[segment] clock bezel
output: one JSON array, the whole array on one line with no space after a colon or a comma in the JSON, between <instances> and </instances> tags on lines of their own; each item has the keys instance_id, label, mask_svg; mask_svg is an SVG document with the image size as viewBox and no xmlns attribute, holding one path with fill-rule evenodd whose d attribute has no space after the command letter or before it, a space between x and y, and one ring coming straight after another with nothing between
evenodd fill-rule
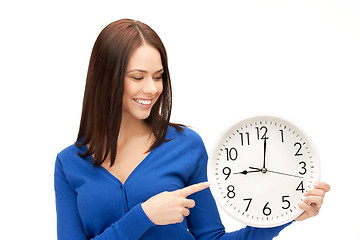
<instances>
[{"instance_id":1,"label":"clock bezel","mask_svg":"<svg viewBox=\"0 0 360 240\"><path fill-rule=\"evenodd\" d=\"M257 115L255 116L249 117L235 122L226 127L218 137L215 143L208 161L207 172L209 182L214 184L216 178L214 173L217 155L219 150L229 136L239 128L239 125L244 125L249 122L253 123L257 121L262 121L266 122L272 120L272 121L276 120L292 127L304 137L309 145L311 146L313 159L316 161L317 169L318 170L315 176L314 182L320 181L321 175L321 165L319 155L316 147L313 141L307 133L297 124L282 117L275 116L271 115ZM270 223L258 221L260 222L249 221L244 218L241 218L227 207L226 205L218 195L218 191L213 184L211 184L210 189L218 205L230 216L236 220L250 226L262 228L267 228L279 226L288 223L292 221L304 212L299 208L292 214L288 217L284 217L282 220L275 222Z\"/></svg>"}]
</instances>

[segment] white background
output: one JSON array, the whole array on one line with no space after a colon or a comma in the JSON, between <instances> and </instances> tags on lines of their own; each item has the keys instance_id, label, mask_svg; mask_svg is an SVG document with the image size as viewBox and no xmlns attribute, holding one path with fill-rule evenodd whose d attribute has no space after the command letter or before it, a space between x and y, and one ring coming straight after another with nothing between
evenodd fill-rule
<instances>
[{"instance_id":1,"label":"white background","mask_svg":"<svg viewBox=\"0 0 360 240\"><path fill-rule=\"evenodd\" d=\"M53 189L53 171L56 154L76 140L79 123L88 62L93 44L98 34L108 23L123 18L133 18L147 23L160 35L168 51L170 71L173 85L173 110L172 121L189 125L201 135L209 152L221 131L234 121L257 114L273 114L292 120L303 128L312 138L317 146L322 162L322 180L330 184L333 189L327 194L322 210L317 217L293 224L282 232L277 239L357 239L360 234L359 207L359 159L360 118L359 107L360 99L358 82L360 75L360 5L358 0L253 0L245 1L166 1L9 1L0 5L0 47L1 163L0 172L1 196L0 200L1 238L8 239L56 239L56 224L55 201ZM221 211L221 216L228 232L244 227Z\"/></svg>"}]
</instances>

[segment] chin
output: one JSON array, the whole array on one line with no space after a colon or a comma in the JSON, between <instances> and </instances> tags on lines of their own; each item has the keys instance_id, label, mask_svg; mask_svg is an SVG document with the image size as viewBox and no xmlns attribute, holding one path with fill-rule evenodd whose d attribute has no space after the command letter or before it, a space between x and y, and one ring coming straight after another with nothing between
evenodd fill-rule
<instances>
[{"instance_id":1,"label":"chin","mask_svg":"<svg viewBox=\"0 0 360 240\"><path fill-rule=\"evenodd\" d=\"M129 111L125 111L125 112L129 119L136 120L145 120L150 117L151 109L146 110L140 109L132 109Z\"/></svg>"},{"instance_id":2,"label":"chin","mask_svg":"<svg viewBox=\"0 0 360 240\"><path fill-rule=\"evenodd\" d=\"M141 120L147 120L145 119L149 118L150 114L150 112L148 113L144 113L140 114L142 113L135 114L132 116L136 119Z\"/></svg>"}]
</instances>

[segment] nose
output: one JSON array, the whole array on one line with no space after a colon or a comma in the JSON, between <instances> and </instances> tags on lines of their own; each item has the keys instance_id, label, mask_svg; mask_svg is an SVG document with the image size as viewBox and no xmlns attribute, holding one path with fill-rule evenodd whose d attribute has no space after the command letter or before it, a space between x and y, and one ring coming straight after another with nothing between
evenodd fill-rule
<instances>
[{"instance_id":1,"label":"nose","mask_svg":"<svg viewBox=\"0 0 360 240\"><path fill-rule=\"evenodd\" d=\"M148 95L155 95L158 91L157 85L156 84L152 77L149 77L145 79L143 88L143 92Z\"/></svg>"}]
</instances>

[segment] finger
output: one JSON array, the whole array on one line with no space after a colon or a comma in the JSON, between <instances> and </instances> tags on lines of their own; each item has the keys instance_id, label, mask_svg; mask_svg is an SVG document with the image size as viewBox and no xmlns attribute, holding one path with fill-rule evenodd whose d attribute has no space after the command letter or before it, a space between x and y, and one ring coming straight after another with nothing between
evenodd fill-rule
<instances>
[{"instance_id":1,"label":"finger","mask_svg":"<svg viewBox=\"0 0 360 240\"><path fill-rule=\"evenodd\" d=\"M319 196L324 197L325 195L325 190L321 189L317 189L316 188L312 189L305 193L304 196Z\"/></svg>"},{"instance_id":2,"label":"finger","mask_svg":"<svg viewBox=\"0 0 360 240\"><path fill-rule=\"evenodd\" d=\"M311 205L304 203L300 203L299 206L300 209L304 210L304 214L303 214L304 219L316 216L317 214L318 216L319 210L316 206L315 204L309 204Z\"/></svg>"},{"instance_id":3,"label":"finger","mask_svg":"<svg viewBox=\"0 0 360 240\"><path fill-rule=\"evenodd\" d=\"M193 208L195 205L195 201L191 199L186 199L184 206L184 207L189 208Z\"/></svg>"},{"instance_id":4,"label":"finger","mask_svg":"<svg viewBox=\"0 0 360 240\"><path fill-rule=\"evenodd\" d=\"M179 216L175 219L176 220L171 223L180 223L184 221L184 216L179 214Z\"/></svg>"},{"instance_id":5,"label":"finger","mask_svg":"<svg viewBox=\"0 0 360 240\"><path fill-rule=\"evenodd\" d=\"M301 215L296 218L295 217L295 221L302 221L307 219L308 217L308 216L304 211Z\"/></svg>"},{"instance_id":6,"label":"finger","mask_svg":"<svg viewBox=\"0 0 360 240\"><path fill-rule=\"evenodd\" d=\"M319 208L320 209L323 203L323 197L317 196L310 196L306 198L305 198L303 202L307 204L315 204L317 208Z\"/></svg>"},{"instance_id":7,"label":"finger","mask_svg":"<svg viewBox=\"0 0 360 240\"><path fill-rule=\"evenodd\" d=\"M175 191L186 197L192 194L203 190L209 187L211 185L207 182L203 182L201 183L195 184L181 189Z\"/></svg>"},{"instance_id":8,"label":"finger","mask_svg":"<svg viewBox=\"0 0 360 240\"><path fill-rule=\"evenodd\" d=\"M190 210L186 208L185 207L182 211L182 215L185 217L189 216L190 212Z\"/></svg>"},{"instance_id":9,"label":"finger","mask_svg":"<svg viewBox=\"0 0 360 240\"><path fill-rule=\"evenodd\" d=\"M326 183L322 182L318 182L314 184L314 187L318 189L322 189L326 192L330 191L330 185Z\"/></svg>"}]
</instances>

